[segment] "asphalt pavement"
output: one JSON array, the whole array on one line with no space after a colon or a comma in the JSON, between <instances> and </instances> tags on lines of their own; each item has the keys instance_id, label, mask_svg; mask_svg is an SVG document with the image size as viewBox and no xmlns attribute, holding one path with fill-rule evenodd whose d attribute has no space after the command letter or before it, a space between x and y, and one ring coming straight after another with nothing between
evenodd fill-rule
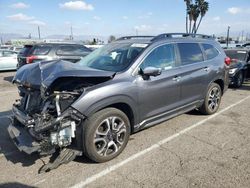
<instances>
[{"instance_id":1,"label":"asphalt pavement","mask_svg":"<svg viewBox=\"0 0 250 188\"><path fill-rule=\"evenodd\" d=\"M66 165L61 165L59 168L44 174L38 174L39 168L49 160L49 157L41 158L37 155L27 155L18 151L8 136L7 131L7 127L10 122L9 117L12 104L18 96L16 87L10 83L15 72L0 72L0 183L0 187L95 187L164 187L233 187L250 187L250 82L246 83L241 89L229 89L223 97L220 109L217 113L211 116L205 116L196 111L190 112L171 119L165 122L132 135L127 146L120 156L113 160L105 163L100 164L94 163L83 157L79 157L75 160Z\"/></svg>"}]
</instances>

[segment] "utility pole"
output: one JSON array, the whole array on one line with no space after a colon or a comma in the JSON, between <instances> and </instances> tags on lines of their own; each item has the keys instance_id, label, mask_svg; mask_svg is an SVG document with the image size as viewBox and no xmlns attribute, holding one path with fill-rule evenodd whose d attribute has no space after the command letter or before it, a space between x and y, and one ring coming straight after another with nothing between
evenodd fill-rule
<instances>
[{"instance_id":1,"label":"utility pole","mask_svg":"<svg viewBox=\"0 0 250 188\"><path fill-rule=\"evenodd\" d=\"M38 25L38 33L39 39L41 39L40 32L40 27Z\"/></svg>"},{"instance_id":2,"label":"utility pole","mask_svg":"<svg viewBox=\"0 0 250 188\"><path fill-rule=\"evenodd\" d=\"M227 39L226 43L227 41L226 45L227 43L227 47L228 49L229 40L229 36L230 26L228 26L227 33Z\"/></svg>"},{"instance_id":3,"label":"utility pole","mask_svg":"<svg viewBox=\"0 0 250 188\"><path fill-rule=\"evenodd\" d=\"M70 39L73 40L73 33L72 24L70 29L71 31L71 35Z\"/></svg>"},{"instance_id":4,"label":"utility pole","mask_svg":"<svg viewBox=\"0 0 250 188\"><path fill-rule=\"evenodd\" d=\"M244 29L242 32L241 42L243 42L244 33Z\"/></svg>"},{"instance_id":5,"label":"utility pole","mask_svg":"<svg viewBox=\"0 0 250 188\"><path fill-rule=\"evenodd\" d=\"M3 44L3 38L1 36L1 44Z\"/></svg>"},{"instance_id":6,"label":"utility pole","mask_svg":"<svg viewBox=\"0 0 250 188\"><path fill-rule=\"evenodd\" d=\"M136 36L138 36L138 29L134 29L136 30Z\"/></svg>"}]
</instances>

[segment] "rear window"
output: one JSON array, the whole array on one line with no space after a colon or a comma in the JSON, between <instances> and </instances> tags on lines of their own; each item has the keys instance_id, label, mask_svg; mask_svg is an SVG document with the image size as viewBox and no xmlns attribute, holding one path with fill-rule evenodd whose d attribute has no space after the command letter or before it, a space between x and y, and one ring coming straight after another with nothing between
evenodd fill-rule
<instances>
[{"instance_id":1,"label":"rear window","mask_svg":"<svg viewBox=\"0 0 250 188\"><path fill-rule=\"evenodd\" d=\"M230 58L232 59L236 59L242 61L246 61L247 56L247 52L243 50L228 50L230 51L225 51L226 55Z\"/></svg>"},{"instance_id":2,"label":"rear window","mask_svg":"<svg viewBox=\"0 0 250 188\"><path fill-rule=\"evenodd\" d=\"M176 45L178 45L180 56L181 61L182 65L186 65L196 63L203 61L204 61L202 52L200 47L199 44L195 43L179 43Z\"/></svg>"},{"instance_id":3,"label":"rear window","mask_svg":"<svg viewBox=\"0 0 250 188\"><path fill-rule=\"evenodd\" d=\"M219 53L217 49L212 45L208 44L202 44L202 46L204 50L205 54L207 58L207 60L209 60L215 58Z\"/></svg>"},{"instance_id":4,"label":"rear window","mask_svg":"<svg viewBox=\"0 0 250 188\"><path fill-rule=\"evenodd\" d=\"M47 45L41 45L37 46L34 46L34 48L32 54L35 55L44 55L48 54L52 47L53 46Z\"/></svg>"},{"instance_id":5,"label":"rear window","mask_svg":"<svg viewBox=\"0 0 250 188\"><path fill-rule=\"evenodd\" d=\"M79 45L63 45L59 47L56 53L58 55L71 56L69 55L74 56L76 56L87 55L85 54L89 52L92 51L87 48L83 46Z\"/></svg>"}]
</instances>

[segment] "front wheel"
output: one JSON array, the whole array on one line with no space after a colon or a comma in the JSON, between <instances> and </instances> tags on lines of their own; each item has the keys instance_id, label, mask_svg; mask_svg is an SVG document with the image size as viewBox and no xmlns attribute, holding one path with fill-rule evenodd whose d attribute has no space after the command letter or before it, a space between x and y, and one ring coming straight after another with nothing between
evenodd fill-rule
<instances>
[{"instance_id":1,"label":"front wheel","mask_svg":"<svg viewBox=\"0 0 250 188\"><path fill-rule=\"evenodd\" d=\"M84 154L90 159L96 162L105 162L110 160L114 158L120 154L126 146L129 139L130 133L130 123L128 117L121 111L115 108L106 108L92 115L83 125L83 144Z\"/></svg>"},{"instance_id":2,"label":"front wheel","mask_svg":"<svg viewBox=\"0 0 250 188\"><path fill-rule=\"evenodd\" d=\"M200 110L203 114L208 115L210 115L216 113L220 105L222 94L221 87L216 83L212 83L209 87L203 104L200 108Z\"/></svg>"}]
</instances>

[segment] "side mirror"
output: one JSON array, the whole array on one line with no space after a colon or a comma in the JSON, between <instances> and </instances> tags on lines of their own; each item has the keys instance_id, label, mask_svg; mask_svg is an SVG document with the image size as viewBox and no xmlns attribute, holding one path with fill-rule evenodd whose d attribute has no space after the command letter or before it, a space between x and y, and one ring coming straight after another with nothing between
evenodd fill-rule
<instances>
[{"instance_id":1,"label":"side mirror","mask_svg":"<svg viewBox=\"0 0 250 188\"><path fill-rule=\"evenodd\" d=\"M153 77L160 75L162 71L161 72L161 68L151 67L147 67L143 70L142 71L142 75L145 76L150 77L151 76L155 76Z\"/></svg>"}]
</instances>

